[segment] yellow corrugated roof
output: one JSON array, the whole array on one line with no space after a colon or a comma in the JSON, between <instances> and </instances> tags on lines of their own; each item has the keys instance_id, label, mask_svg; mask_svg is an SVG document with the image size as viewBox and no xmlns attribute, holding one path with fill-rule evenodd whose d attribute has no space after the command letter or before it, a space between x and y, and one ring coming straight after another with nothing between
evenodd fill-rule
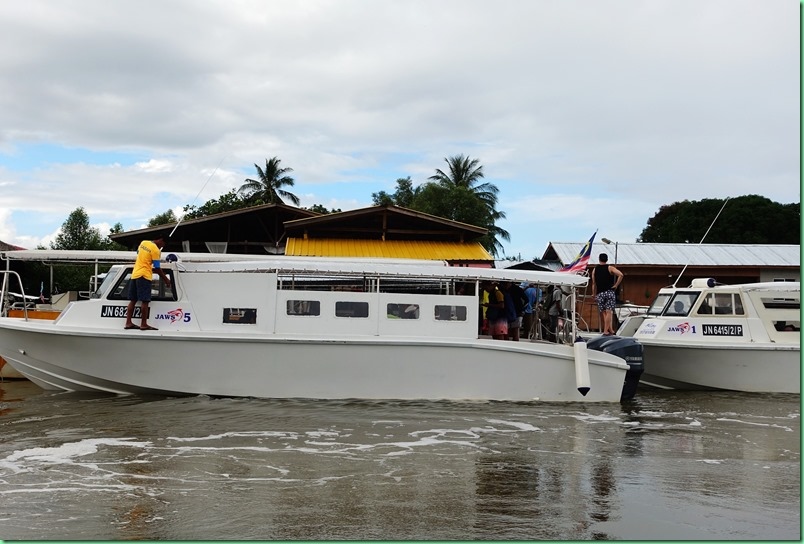
<instances>
[{"instance_id":1,"label":"yellow corrugated roof","mask_svg":"<svg viewBox=\"0 0 804 544\"><path fill-rule=\"evenodd\" d=\"M357 239L326 239L318 238L314 239L288 238L284 254L294 256L353 257L395 258L434 260L494 260L480 243L476 242L417 241L395 240L389 241Z\"/></svg>"}]
</instances>

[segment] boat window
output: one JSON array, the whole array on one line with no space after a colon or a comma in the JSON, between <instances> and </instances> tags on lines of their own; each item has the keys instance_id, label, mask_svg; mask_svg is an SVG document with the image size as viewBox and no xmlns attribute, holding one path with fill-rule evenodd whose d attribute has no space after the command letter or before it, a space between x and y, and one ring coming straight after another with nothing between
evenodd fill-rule
<instances>
[{"instance_id":1,"label":"boat window","mask_svg":"<svg viewBox=\"0 0 804 544\"><path fill-rule=\"evenodd\" d=\"M253 308L223 308L223 323L242 324L256 324L257 320L257 309Z\"/></svg>"},{"instance_id":2,"label":"boat window","mask_svg":"<svg viewBox=\"0 0 804 544\"><path fill-rule=\"evenodd\" d=\"M715 303L714 308L715 314L722 315L731 315L734 313L734 309L732 297L732 293L715 293L715 297L714 301Z\"/></svg>"},{"instance_id":3,"label":"boat window","mask_svg":"<svg viewBox=\"0 0 804 544\"><path fill-rule=\"evenodd\" d=\"M764 296L761 300L764 307L768 309L791 309L800 310L800 301L795 299L773 298L774 299L764 298Z\"/></svg>"},{"instance_id":4,"label":"boat window","mask_svg":"<svg viewBox=\"0 0 804 544\"><path fill-rule=\"evenodd\" d=\"M800 321L785 321L773 321L774 328L778 331L783 332L792 332L799 333L801 328Z\"/></svg>"},{"instance_id":5,"label":"boat window","mask_svg":"<svg viewBox=\"0 0 804 544\"><path fill-rule=\"evenodd\" d=\"M294 316L320 316L320 301L316 300L288 300L286 310L287 315Z\"/></svg>"},{"instance_id":6,"label":"boat window","mask_svg":"<svg viewBox=\"0 0 804 544\"><path fill-rule=\"evenodd\" d=\"M466 321L467 317L467 306L436 305L434 311L436 320L459 321Z\"/></svg>"},{"instance_id":7,"label":"boat window","mask_svg":"<svg viewBox=\"0 0 804 544\"><path fill-rule=\"evenodd\" d=\"M337 317L360 318L367 318L369 314L369 306L368 302L344 301L337 301L335 307L335 314Z\"/></svg>"},{"instance_id":8,"label":"boat window","mask_svg":"<svg viewBox=\"0 0 804 544\"><path fill-rule=\"evenodd\" d=\"M419 304L395 303L387 303L387 317L390 319L419 319L420 313Z\"/></svg>"},{"instance_id":9,"label":"boat window","mask_svg":"<svg viewBox=\"0 0 804 544\"><path fill-rule=\"evenodd\" d=\"M166 287L160 276L156 274L153 275L151 291L152 301L175 301L177 298L174 290L175 282L173 270L164 270L172 282L170 288ZM129 267L119 278L117 282L109 293L108 300L129 300L129 285L133 268Z\"/></svg>"},{"instance_id":10,"label":"boat window","mask_svg":"<svg viewBox=\"0 0 804 544\"><path fill-rule=\"evenodd\" d=\"M648 315L661 315L663 310L670 298L670 294L659 294L653 302L649 308L647 312Z\"/></svg>"},{"instance_id":11,"label":"boat window","mask_svg":"<svg viewBox=\"0 0 804 544\"><path fill-rule=\"evenodd\" d=\"M396 293L413 294L460 294L471 295L473 291L473 285L434 278L398 278L390 276L384 276L380 279L375 277L363 276L357 277L333 274L323 277L319 274L307 273L285 274L278 274L277 283L277 290L331 291Z\"/></svg>"},{"instance_id":12,"label":"boat window","mask_svg":"<svg viewBox=\"0 0 804 544\"><path fill-rule=\"evenodd\" d=\"M700 293L698 292L676 292L673 296L665 310L664 315L669 316L687 316L698 297Z\"/></svg>"},{"instance_id":13,"label":"boat window","mask_svg":"<svg viewBox=\"0 0 804 544\"><path fill-rule=\"evenodd\" d=\"M714 312L714 293L708 293L701 304L697 310L697 314L702 315L712 315Z\"/></svg>"}]
</instances>

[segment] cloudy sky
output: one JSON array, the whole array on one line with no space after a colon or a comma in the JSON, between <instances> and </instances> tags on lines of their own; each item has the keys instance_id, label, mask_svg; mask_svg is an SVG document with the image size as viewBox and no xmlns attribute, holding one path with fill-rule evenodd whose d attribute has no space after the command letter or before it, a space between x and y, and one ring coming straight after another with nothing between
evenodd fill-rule
<instances>
[{"instance_id":1,"label":"cloudy sky","mask_svg":"<svg viewBox=\"0 0 804 544\"><path fill-rule=\"evenodd\" d=\"M540 258L549 242L583 242L592 235L633 243L660 206L678 201L758 194L780 203L800 202L800 35L799 0L50 0L0 1L0 240L29 248L50 243L69 214L81 205L104 235L118 221L127 230L143 227L155 214L205 202L238 187L273 155L292 168L302 206L317 204L346 210L370 206L372 192L395 190L395 179L408 176L422 184L449 156L464 154L481 161L488 181L500 188L498 208L508 216L500 225L512 234L505 255Z\"/></svg>"}]
</instances>

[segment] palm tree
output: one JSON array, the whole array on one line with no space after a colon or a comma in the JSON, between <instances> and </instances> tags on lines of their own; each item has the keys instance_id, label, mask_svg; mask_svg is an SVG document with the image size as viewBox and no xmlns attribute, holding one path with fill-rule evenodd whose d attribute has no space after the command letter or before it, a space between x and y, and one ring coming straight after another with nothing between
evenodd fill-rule
<instances>
[{"instance_id":1,"label":"palm tree","mask_svg":"<svg viewBox=\"0 0 804 544\"><path fill-rule=\"evenodd\" d=\"M493 183L481 182L484 176L483 168L478 159L471 159L462 155L445 158L449 168L449 175L440 169L428 178L447 191L446 204L450 209L434 213L455 220L484 227L489 232L480 240L484 247L493 255L499 255L503 249L500 239L510 241L510 233L496 225L497 221L506 217L504 212L496 210L498 189Z\"/></svg>"},{"instance_id":2,"label":"palm tree","mask_svg":"<svg viewBox=\"0 0 804 544\"><path fill-rule=\"evenodd\" d=\"M483 168L478 159L472 159L461 154L456 156L445 158L449 168L449 175L440 169L436 169L436 174L428 178L447 188L463 188L471 192L483 202L489 210L493 210L497 203L498 188L494 184L486 182L478 183L484 177Z\"/></svg>"},{"instance_id":3,"label":"palm tree","mask_svg":"<svg viewBox=\"0 0 804 544\"><path fill-rule=\"evenodd\" d=\"M283 189L283 187L292 187L295 179L284 174L292 172L293 168L280 168L279 164L281 160L276 157L266 159L265 170L256 164L254 165L258 173L258 180L246 178L245 183L239 188L239 192L243 193L249 200L272 204L280 203L284 205L283 197L298 206L301 200L295 195Z\"/></svg>"}]
</instances>

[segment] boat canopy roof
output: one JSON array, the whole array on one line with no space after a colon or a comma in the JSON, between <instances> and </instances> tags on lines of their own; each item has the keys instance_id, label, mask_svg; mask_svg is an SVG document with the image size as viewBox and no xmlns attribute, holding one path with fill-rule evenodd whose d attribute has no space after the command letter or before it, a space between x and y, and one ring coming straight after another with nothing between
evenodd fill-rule
<instances>
[{"instance_id":1,"label":"boat canopy roof","mask_svg":"<svg viewBox=\"0 0 804 544\"><path fill-rule=\"evenodd\" d=\"M800 282L778 281L749 283L741 284L727 284L713 283L711 286L707 283L711 280L708 278L697 278L692 280L691 284L687 287L671 286L663 288L659 292L665 292L686 291L691 289L704 290L733 290L737 289L743 291L793 292L800 292Z\"/></svg>"},{"instance_id":2,"label":"boat canopy roof","mask_svg":"<svg viewBox=\"0 0 804 544\"><path fill-rule=\"evenodd\" d=\"M136 251L72 250L46 250L20 250L0 252L1 257L5 260L37 261L44 262L123 263L133 263L136 259ZM162 251L162 260L167 260L167 256L171 254L176 255L180 261L198 262L242 261L246 260L251 261L263 259L276 260L276 256L261 256L237 254L202 253L169 253Z\"/></svg>"},{"instance_id":3,"label":"boat canopy roof","mask_svg":"<svg viewBox=\"0 0 804 544\"><path fill-rule=\"evenodd\" d=\"M0 258L7 260L34 261L55 263L59 262L102 263L133 263L136 259L136 251L71 250L58 250L45 249L41 250L19 250L0 252ZM172 254L178 261L189 262L238 262L242 261L267 262L275 262L281 259L290 259L308 261L315 258L291 257L278 257L274 255L263 255L174 252L168 252L162 251L162 260L167 262ZM365 263L381 262L447 267L447 261L408 259L386 259L343 257L325 258L335 262Z\"/></svg>"},{"instance_id":4,"label":"boat canopy roof","mask_svg":"<svg viewBox=\"0 0 804 544\"><path fill-rule=\"evenodd\" d=\"M176 256L180 270L199 272L269 271L284 274L326 274L360 276L387 276L436 279L453 279L459 281L505 281L555 285L584 286L588 281L588 277L562 272L448 266L447 261L402 259L301 257L268 255L262 256L238 254L191 253L162 253L162 261L170 262L169 255ZM3 259L48 262L117 263L134 263L137 254L132 251L48 250L17 250L0 253Z\"/></svg>"},{"instance_id":5,"label":"boat canopy roof","mask_svg":"<svg viewBox=\"0 0 804 544\"><path fill-rule=\"evenodd\" d=\"M303 275L311 274L368 277L377 276L452 280L469 282L478 281L507 281L517 283L525 282L539 284L582 286L588 282L587 277L574 274L558 272L509 269L495 269L487 268L422 265L402 260L395 262L367 259L357 263L354 259L340 259L318 258L312 259L290 258L274 258L274 261L232 262L178 263L179 268L189 272L234 272L238 271L271 272L290 275L296 274Z\"/></svg>"}]
</instances>

